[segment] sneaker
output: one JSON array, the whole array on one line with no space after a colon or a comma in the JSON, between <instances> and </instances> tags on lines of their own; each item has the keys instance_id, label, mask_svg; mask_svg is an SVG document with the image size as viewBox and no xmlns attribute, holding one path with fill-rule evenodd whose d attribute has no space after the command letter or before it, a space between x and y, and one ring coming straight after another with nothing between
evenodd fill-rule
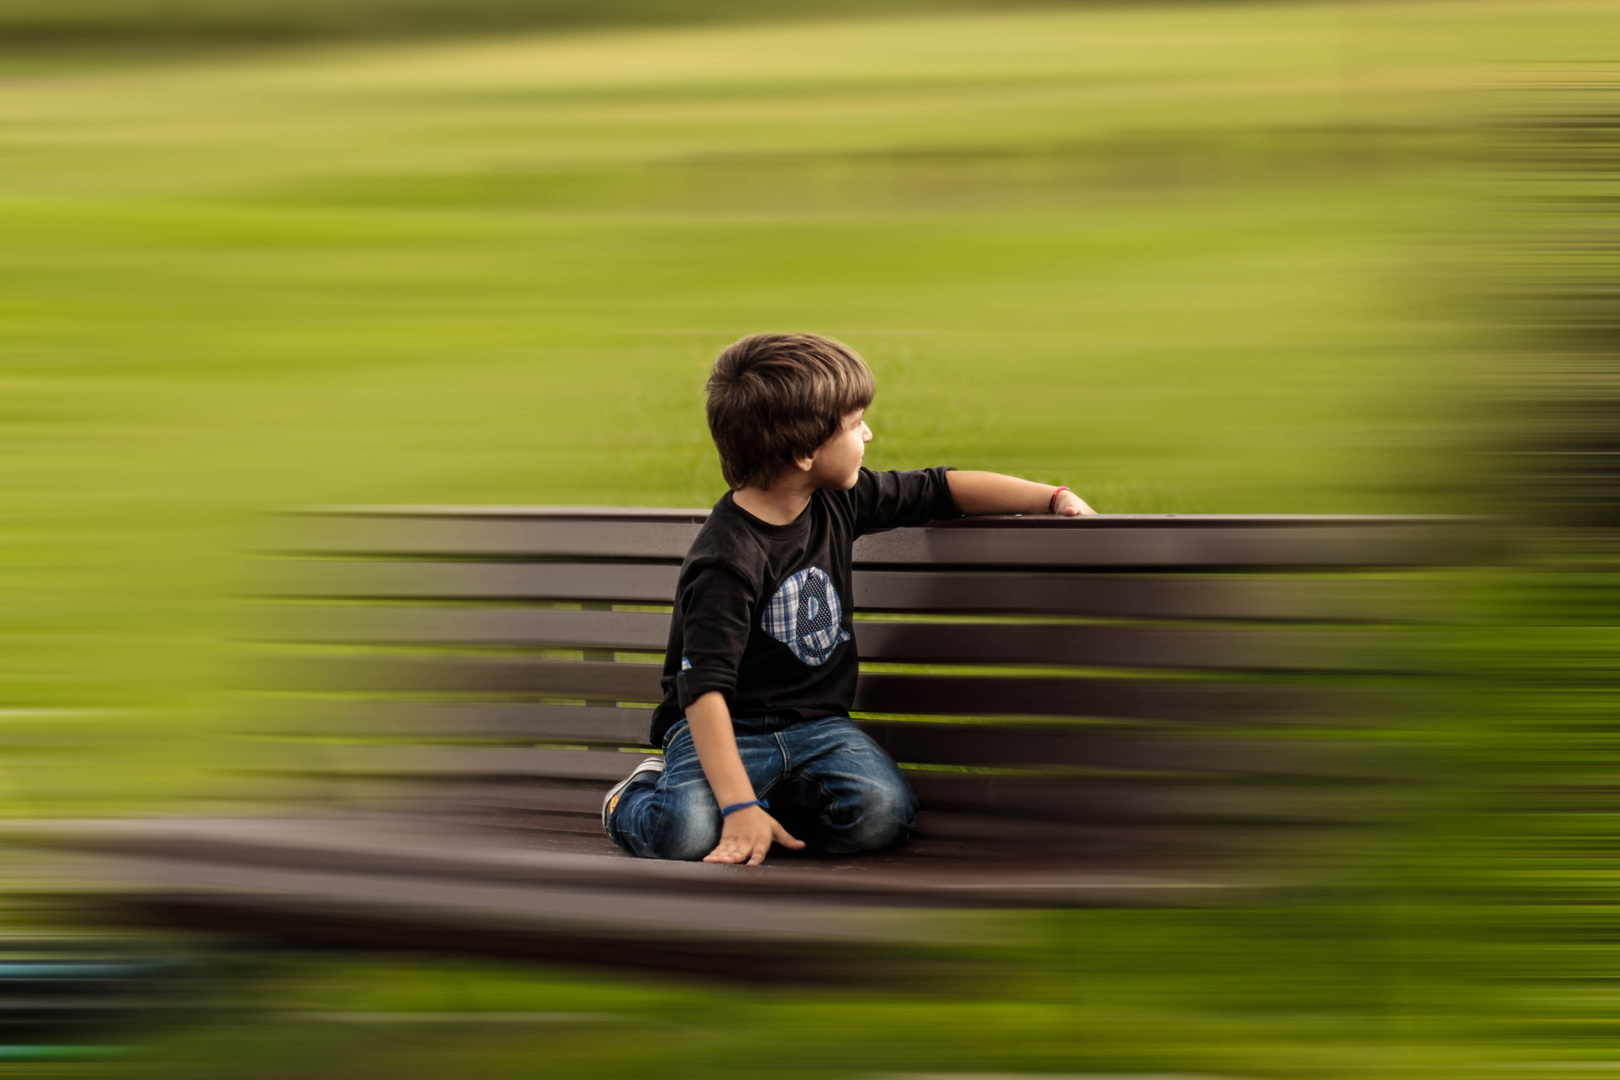
<instances>
[{"instance_id":1,"label":"sneaker","mask_svg":"<svg viewBox=\"0 0 1620 1080\"><path fill-rule=\"evenodd\" d=\"M628 776L608 790L602 802L602 818L604 830L608 827L609 817L616 808L623 792L631 783L644 774L661 774L665 765L662 755L649 755L639 762Z\"/></svg>"}]
</instances>

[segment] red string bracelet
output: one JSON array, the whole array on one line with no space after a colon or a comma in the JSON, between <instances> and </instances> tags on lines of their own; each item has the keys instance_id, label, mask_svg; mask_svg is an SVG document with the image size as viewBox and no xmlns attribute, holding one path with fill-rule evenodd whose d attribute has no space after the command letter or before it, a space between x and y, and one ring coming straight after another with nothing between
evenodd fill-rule
<instances>
[{"instance_id":1,"label":"red string bracelet","mask_svg":"<svg viewBox=\"0 0 1620 1080\"><path fill-rule=\"evenodd\" d=\"M1071 490L1065 486L1060 486L1053 492L1049 502L1048 514L1056 514L1055 506L1056 499L1062 492Z\"/></svg>"}]
</instances>

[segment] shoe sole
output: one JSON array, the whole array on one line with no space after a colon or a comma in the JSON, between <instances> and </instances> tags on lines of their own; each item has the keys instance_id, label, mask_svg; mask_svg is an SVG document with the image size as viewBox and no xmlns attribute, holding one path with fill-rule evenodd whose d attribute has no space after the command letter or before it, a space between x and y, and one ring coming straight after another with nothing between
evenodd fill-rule
<instances>
[{"instance_id":1,"label":"shoe sole","mask_svg":"<svg viewBox=\"0 0 1620 1080\"><path fill-rule=\"evenodd\" d=\"M637 777L650 772L662 773L664 765L662 758L653 756L638 764L629 775L608 790L604 797L601 816L604 829L608 828L608 820L615 809L622 793Z\"/></svg>"}]
</instances>

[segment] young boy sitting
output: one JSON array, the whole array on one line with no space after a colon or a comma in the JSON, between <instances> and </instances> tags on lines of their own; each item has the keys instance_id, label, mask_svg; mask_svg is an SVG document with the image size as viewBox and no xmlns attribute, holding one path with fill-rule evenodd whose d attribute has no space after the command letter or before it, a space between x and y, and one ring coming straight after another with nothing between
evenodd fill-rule
<instances>
[{"instance_id":1,"label":"young boy sitting","mask_svg":"<svg viewBox=\"0 0 1620 1080\"><path fill-rule=\"evenodd\" d=\"M998 474L933 469L878 473L862 467L865 444L873 437L863 418L874 392L873 377L862 359L841 343L811 335L758 335L735 342L719 355L707 385L707 417L730 491L719 500L691 547L679 575L663 678L664 699L652 715L651 740L665 752L646 759L603 800L603 822L611 838L633 856L758 865L774 843L840 855L885 849L910 836L916 800L894 761L849 719L859 667L850 608L852 543L864 533L963 515L1017 513L1089 514L1094 511L1070 491Z\"/></svg>"}]
</instances>

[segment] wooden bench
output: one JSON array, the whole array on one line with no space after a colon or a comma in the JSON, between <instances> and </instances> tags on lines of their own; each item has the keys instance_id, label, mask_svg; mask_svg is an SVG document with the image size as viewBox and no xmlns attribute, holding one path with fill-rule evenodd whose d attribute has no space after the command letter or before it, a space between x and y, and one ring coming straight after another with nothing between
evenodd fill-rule
<instances>
[{"instance_id":1,"label":"wooden bench","mask_svg":"<svg viewBox=\"0 0 1620 1080\"><path fill-rule=\"evenodd\" d=\"M1434 694L1437 568L1478 560L1486 549L1477 525L1441 518L1175 516L968 519L868 536L857 542L854 597L863 667L855 715L902 765L922 804L916 839L900 850L852 860L776 855L760 869L657 863L623 857L601 832L601 795L644 754L678 566L706 511L565 509L341 508L279 515L256 567L248 635L256 640L241 770L256 798L252 817L64 824L36 830L77 855L123 909L165 919L334 943L449 948L749 975L847 971L847 957L956 935L949 913L958 909L1209 902L1250 890L1331 882L1339 846L1401 819L1422 770L1368 734Z\"/></svg>"}]
</instances>

